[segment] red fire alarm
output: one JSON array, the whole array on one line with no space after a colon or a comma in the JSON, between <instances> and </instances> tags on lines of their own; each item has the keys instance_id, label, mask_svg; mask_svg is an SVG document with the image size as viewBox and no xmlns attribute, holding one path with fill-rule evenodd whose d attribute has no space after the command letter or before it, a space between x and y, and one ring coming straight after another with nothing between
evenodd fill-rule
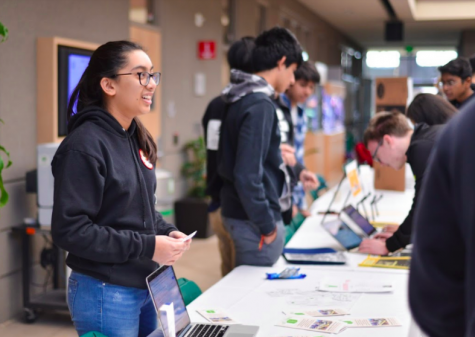
<instances>
[{"instance_id":1,"label":"red fire alarm","mask_svg":"<svg viewBox=\"0 0 475 337\"><path fill-rule=\"evenodd\" d=\"M208 60L215 59L216 57L216 42L214 41L198 41L198 58L201 60Z\"/></svg>"}]
</instances>

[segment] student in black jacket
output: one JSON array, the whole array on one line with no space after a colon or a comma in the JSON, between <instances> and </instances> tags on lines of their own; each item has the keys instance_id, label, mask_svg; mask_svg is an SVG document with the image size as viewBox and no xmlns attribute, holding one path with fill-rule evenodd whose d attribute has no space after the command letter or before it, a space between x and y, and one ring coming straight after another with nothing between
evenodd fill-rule
<instances>
[{"instance_id":1,"label":"student in black jacket","mask_svg":"<svg viewBox=\"0 0 475 337\"><path fill-rule=\"evenodd\" d=\"M157 316L144 279L160 265L172 265L191 244L180 240L186 236L164 220L154 207L156 182L155 176L156 146L151 135L136 117L150 112L153 94L160 80L160 73L154 71L150 59L140 46L128 41L117 41L104 44L93 53L88 66L72 94L68 107L68 134L59 147L52 162L52 169L55 180L52 222L52 234L55 245L69 252L66 263L72 270L68 285L68 304L72 319L79 336L91 331L98 331L109 337L120 336L147 336L157 328ZM77 114L72 108L77 100Z\"/></svg>"},{"instance_id":2,"label":"student in black jacket","mask_svg":"<svg viewBox=\"0 0 475 337\"><path fill-rule=\"evenodd\" d=\"M294 36L288 30L281 28L274 28L264 32L256 38L252 55L254 75L236 71L232 71L233 82L223 92L224 99L230 104L223 121L218 152L218 171L223 181L221 196L222 211L224 223L234 241L236 266L245 264L252 265L273 265L282 253L284 242L284 230L281 213L291 207L291 198L288 174L282 159L280 148L281 139L275 107L272 102L275 92L283 92L294 80L294 72L302 61L301 48Z\"/></svg>"},{"instance_id":3,"label":"student in black jacket","mask_svg":"<svg viewBox=\"0 0 475 337\"><path fill-rule=\"evenodd\" d=\"M472 81L472 69L469 60L463 57L459 57L438 68L441 74L442 89L448 100L458 109L459 109L467 102L475 97L474 92L471 87Z\"/></svg>"},{"instance_id":4,"label":"student in black jacket","mask_svg":"<svg viewBox=\"0 0 475 337\"><path fill-rule=\"evenodd\" d=\"M207 152L206 172L207 182L206 194L212 198L208 208L210 223L214 232L218 237L221 260L221 271L223 276L229 273L234 267L234 246L230 235L223 225L221 210L220 192L223 185L222 179L218 174L217 152L218 148L220 131L222 120L226 106L224 99L219 95L210 102L202 119L202 125L204 130L204 134ZM252 51L254 47L254 37L244 37L233 43L228 51L227 58L230 69L252 74ZM230 80L233 81L233 76Z\"/></svg>"},{"instance_id":5,"label":"student in black jacket","mask_svg":"<svg viewBox=\"0 0 475 337\"><path fill-rule=\"evenodd\" d=\"M447 126L441 136L434 151L421 194L421 199L415 214L414 242L409 283L409 301L413 317L425 333L432 337L459 336L475 336L475 230L475 214L474 210L475 190L475 134L474 130L475 120L475 100L471 100Z\"/></svg>"},{"instance_id":6,"label":"student in black jacket","mask_svg":"<svg viewBox=\"0 0 475 337\"><path fill-rule=\"evenodd\" d=\"M399 112L380 112L374 116L364 134L364 141L374 160L384 165L397 170L402 168L406 162L410 165L415 178L415 193L411 210L404 221L394 233L388 232L377 234L375 238L363 240L359 248L359 252L380 255L385 255L403 248L410 243L413 225L413 216L417 205L427 166L429 156L444 125L437 125L429 126L425 124L417 124L413 129L409 126L407 118Z\"/></svg>"}]
</instances>

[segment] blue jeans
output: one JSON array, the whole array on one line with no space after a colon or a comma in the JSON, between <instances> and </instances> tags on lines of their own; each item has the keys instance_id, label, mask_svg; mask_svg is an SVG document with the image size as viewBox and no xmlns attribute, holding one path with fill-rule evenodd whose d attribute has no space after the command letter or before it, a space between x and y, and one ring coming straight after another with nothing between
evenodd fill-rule
<instances>
[{"instance_id":1,"label":"blue jeans","mask_svg":"<svg viewBox=\"0 0 475 337\"><path fill-rule=\"evenodd\" d=\"M69 279L68 288L68 304L72 320L79 335L80 336L91 331L95 331L100 332L108 337L145 337L157 329L158 325L156 312L150 295L147 290L110 284L89 276L82 274L73 271Z\"/></svg>"},{"instance_id":2,"label":"blue jeans","mask_svg":"<svg viewBox=\"0 0 475 337\"><path fill-rule=\"evenodd\" d=\"M264 243L261 249L258 248L261 240L261 234L258 226L251 222L246 220L241 220L223 217L224 226L230 234L234 243L235 253L235 266L243 265L266 266L272 266L278 259L282 253L285 241L285 231L283 221L276 222L277 230L277 237L272 243L268 245Z\"/></svg>"}]
</instances>

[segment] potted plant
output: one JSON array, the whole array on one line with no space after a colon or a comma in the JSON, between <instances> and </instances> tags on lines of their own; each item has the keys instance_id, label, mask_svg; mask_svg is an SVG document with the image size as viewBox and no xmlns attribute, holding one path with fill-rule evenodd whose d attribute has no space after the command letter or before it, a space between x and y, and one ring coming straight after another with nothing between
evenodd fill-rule
<instances>
[{"instance_id":1,"label":"potted plant","mask_svg":"<svg viewBox=\"0 0 475 337\"><path fill-rule=\"evenodd\" d=\"M198 139L190 141L184 145L184 150L187 158L181 169L182 175L186 178L187 182L190 186L186 197L176 201L174 206L175 210L175 224L179 230L187 234L198 230L196 237L203 238L209 237L212 234L210 228L208 220L208 200L205 193L206 185L206 149L203 138L199 137Z\"/></svg>"},{"instance_id":2,"label":"potted plant","mask_svg":"<svg viewBox=\"0 0 475 337\"><path fill-rule=\"evenodd\" d=\"M9 196L4 186L2 174L3 169L10 167L12 163L10 159L10 155L8 151L0 144L0 208L4 207L8 203ZM0 43L5 41L8 37L8 30L0 21ZM0 123L5 123L0 118ZM6 157L6 163L5 161L2 156Z\"/></svg>"}]
</instances>

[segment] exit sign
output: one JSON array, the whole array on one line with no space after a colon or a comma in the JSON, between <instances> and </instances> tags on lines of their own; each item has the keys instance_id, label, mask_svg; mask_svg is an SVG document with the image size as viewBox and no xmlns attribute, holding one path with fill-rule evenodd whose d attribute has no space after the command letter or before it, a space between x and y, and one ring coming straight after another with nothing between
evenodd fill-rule
<instances>
[{"instance_id":1,"label":"exit sign","mask_svg":"<svg viewBox=\"0 0 475 337\"><path fill-rule=\"evenodd\" d=\"M198 58L201 60L208 60L215 59L216 57L216 42L214 41L199 41L198 44Z\"/></svg>"}]
</instances>

